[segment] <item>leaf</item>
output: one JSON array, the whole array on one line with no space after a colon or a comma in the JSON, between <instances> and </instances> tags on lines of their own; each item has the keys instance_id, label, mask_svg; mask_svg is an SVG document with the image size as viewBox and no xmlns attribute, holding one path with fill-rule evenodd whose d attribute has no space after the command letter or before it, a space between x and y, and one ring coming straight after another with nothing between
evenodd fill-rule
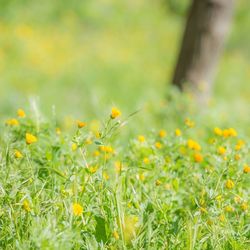
<instances>
[{"instance_id":1,"label":"leaf","mask_svg":"<svg viewBox=\"0 0 250 250\"><path fill-rule=\"evenodd\" d=\"M95 219L97 223L96 226L95 230L95 234L96 240L99 242L103 242L104 244L107 240L106 228L105 226L106 222L104 218L97 216L95 216Z\"/></svg>"}]
</instances>

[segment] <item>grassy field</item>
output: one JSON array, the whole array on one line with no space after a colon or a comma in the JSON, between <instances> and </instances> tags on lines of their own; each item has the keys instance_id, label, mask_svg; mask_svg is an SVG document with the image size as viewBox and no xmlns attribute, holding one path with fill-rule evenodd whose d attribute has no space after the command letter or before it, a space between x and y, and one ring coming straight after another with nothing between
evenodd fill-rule
<instances>
[{"instance_id":1,"label":"grassy field","mask_svg":"<svg viewBox=\"0 0 250 250\"><path fill-rule=\"evenodd\" d=\"M249 155L250 121L249 111L250 103L250 49L249 44L250 4L248 0L237 1L234 23L220 63L212 97L208 107L199 108L190 96L182 94L169 86L177 54L188 4L187 0L169 1L130 0L124 1L107 0L65 1L23 1L1 1L0 20L0 123L0 249L235 249L250 250L249 203L250 159Z\"/></svg>"}]
</instances>

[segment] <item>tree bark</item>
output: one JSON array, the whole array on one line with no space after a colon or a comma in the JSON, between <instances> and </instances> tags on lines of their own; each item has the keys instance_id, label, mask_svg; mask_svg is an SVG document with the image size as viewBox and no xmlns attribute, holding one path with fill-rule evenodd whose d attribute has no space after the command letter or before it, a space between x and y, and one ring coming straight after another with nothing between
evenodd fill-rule
<instances>
[{"instance_id":1,"label":"tree bark","mask_svg":"<svg viewBox=\"0 0 250 250\"><path fill-rule=\"evenodd\" d=\"M207 101L210 94L215 74L215 72L219 57L223 48L224 42L229 29L234 8L234 0L193 0L188 16L181 47L172 82L182 90L188 89L192 93L202 102Z\"/></svg>"}]
</instances>

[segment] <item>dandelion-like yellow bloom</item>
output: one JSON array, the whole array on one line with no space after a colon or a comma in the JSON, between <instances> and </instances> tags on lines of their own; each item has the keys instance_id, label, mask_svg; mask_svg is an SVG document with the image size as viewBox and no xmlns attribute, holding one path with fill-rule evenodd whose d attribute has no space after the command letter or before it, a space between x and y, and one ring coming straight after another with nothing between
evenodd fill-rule
<instances>
[{"instance_id":1,"label":"dandelion-like yellow bloom","mask_svg":"<svg viewBox=\"0 0 250 250\"><path fill-rule=\"evenodd\" d=\"M120 116L121 114L120 110L115 107L113 107L111 111L111 116L110 114L111 119L114 119Z\"/></svg>"},{"instance_id":2,"label":"dandelion-like yellow bloom","mask_svg":"<svg viewBox=\"0 0 250 250\"><path fill-rule=\"evenodd\" d=\"M203 160L203 156L201 154L197 153L195 153L194 156L194 161L198 163L202 162Z\"/></svg>"},{"instance_id":3,"label":"dandelion-like yellow bloom","mask_svg":"<svg viewBox=\"0 0 250 250\"><path fill-rule=\"evenodd\" d=\"M15 158L19 159L22 158L23 158L23 154L18 150L15 150L14 154Z\"/></svg>"},{"instance_id":4,"label":"dandelion-like yellow bloom","mask_svg":"<svg viewBox=\"0 0 250 250\"><path fill-rule=\"evenodd\" d=\"M101 153L97 150L96 149L93 153L93 156L98 157L100 154Z\"/></svg>"},{"instance_id":5,"label":"dandelion-like yellow bloom","mask_svg":"<svg viewBox=\"0 0 250 250\"><path fill-rule=\"evenodd\" d=\"M181 130L177 128L175 131L175 135L178 137L182 135L182 134Z\"/></svg>"},{"instance_id":6,"label":"dandelion-like yellow bloom","mask_svg":"<svg viewBox=\"0 0 250 250\"><path fill-rule=\"evenodd\" d=\"M161 149L162 148L162 144L160 142L156 142L155 145L155 146L157 149Z\"/></svg>"},{"instance_id":7,"label":"dandelion-like yellow bloom","mask_svg":"<svg viewBox=\"0 0 250 250\"><path fill-rule=\"evenodd\" d=\"M232 206L228 205L225 207L225 211L229 213L233 212L234 210L234 208Z\"/></svg>"},{"instance_id":8,"label":"dandelion-like yellow bloom","mask_svg":"<svg viewBox=\"0 0 250 250\"><path fill-rule=\"evenodd\" d=\"M83 212L83 207L78 203L74 203L72 206L72 210L74 215L77 216L81 216Z\"/></svg>"},{"instance_id":9,"label":"dandelion-like yellow bloom","mask_svg":"<svg viewBox=\"0 0 250 250\"><path fill-rule=\"evenodd\" d=\"M158 186L162 184L162 183L158 178L155 183L157 187Z\"/></svg>"},{"instance_id":10,"label":"dandelion-like yellow bloom","mask_svg":"<svg viewBox=\"0 0 250 250\"><path fill-rule=\"evenodd\" d=\"M120 173L122 170L122 163L120 161L116 161L115 164L115 169L117 173Z\"/></svg>"},{"instance_id":11,"label":"dandelion-like yellow bloom","mask_svg":"<svg viewBox=\"0 0 250 250\"><path fill-rule=\"evenodd\" d=\"M27 212L30 212L31 210L30 205L27 199L26 198L23 202L22 207L23 205L23 209Z\"/></svg>"},{"instance_id":12,"label":"dandelion-like yellow bloom","mask_svg":"<svg viewBox=\"0 0 250 250\"><path fill-rule=\"evenodd\" d=\"M162 130L159 131L159 137L162 138L166 137L167 133L166 131L162 129Z\"/></svg>"},{"instance_id":13,"label":"dandelion-like yellow bloom","mask_svg":"<svg viewBox=\"0 0 250 250\"><path fill-rule=\"evenodd\" d=\"M186 118L185 121L186 126L190 128L194 127L195 125L195 123L188 118Z\"/></svg>"},{"instance_id":14,"label":"dandelion-like yellow bloom","mask_svg":"<svg viewBox=\"0 0 250 250\"><path fill-rule=\"evenodd\" d=\"M246 164L245 163L243 170L243 172L247 174L248 173L250 173L250 166Z\"/></svg>"},{"instance_id":15,"label":"dandelion-like yellow bloom","mask_svg":"<svg viewBox=\"0 0 250 250\"><path fill-rule=\"evenodd\" d=\"M18 126L19 125L19 121L17 119L13 118L8 120L4 123L7 125L12 126Z\"/></svg>"},{"instance_id":16,"label":"dandelion-like yellow bloom","mask_svg":"<svg viewBox=\"0 0 250 250\"><path fill-rule=\"evenodd\" d=\"M245 202L244 201L241 205L241 209L244 211L247 211L248 209L248 204Z\"/></svg>"},{"instance_id":17,"label":"dandelion-like yellow bloom","mask_svg":"<svg viewBox=\"0 0 250 250\"><path fill-rule=\"evenodd\" d=\"M145 142L145 137L143 135L139 135L138 137L138 141L141 142Z\"/></svg>"},{"instance_id":18,"label":"dandelion-like yellow bloom","mask_svg":"<svg viewBox=\"0 0 250 250\"><path fill-rule=\"evenodd\" d=\"M88 168L90 173L92 174L96 173L96 172L98 168L97 166L91 166Z\"/></svg>"},{"instance_id":19,"label":"dandelion-like yellow bloom","mask_svg":"<svg viewBox=\"0 0 250 250\"><path fill-rule=\"evenodd\" d=\"M220 155L224 155L226 153L226 149L224 147L220 146L217 151Z\"/></svg>"},{"instance_id":20,"label":"dandelion-like yellow bloom","mask_svg":"<svg viewBox=\"0 0 250 250\"><path fill-rule=\"evenodd\" d=\"M26 115L23 109L18 109L17 112L17 116L21 118L27 117L26 116Z\"/></svg>"},{"instance_id":21,"label":"dandelion-like yellow bloom","mask_svg":"<svg viewBox=\"0 0 250 250\"><path fill-rule=\"evenodd\" d=\"M33 143L36 143L38 139L37 138L37 137L32 134L28 133L26 133L26 143L29 145Z\"/></svg>"},{"instance_id":22,"label":"dandelion-like yellow bloom","mask_svg":"<svg viewBox=\"0 0 250 250\"><path fill-rule=\"evenodd\" d=\"M113 236L117 241L119 239L119 235L117 231L115 231L113 232Z\"/></svg>"},{"instance_id":23,"label":"dandelion-like yellow bloom","mask_svg":"<svg viewBox=\"0 0 250 250\"><path fill-rule=\"evenodd\" d=\"M86 125L86 123L78 120L77 122L77 126L79 129L85 127Z\"/></svg>"},{"instance_id":24,"label":"dandelion-like yellow bloom","mask_svg":"<svg viewBox=\"0 0 250 250\"><path fill-rule=\"evenodd\" d=\"M235 146L235 150L238 151L241 149L242 149L243 145L244 147L245 142L243 140L239 140Z\"/></svg>"},{"instance_id":25,"label":"dandelion-like yellow bloom","mask_svg":"<svg viewBox=\"0 0 250 250\"><path fill-rule=\"evenodd\" d=\"M76 143L72 143L71 147L72 151L76 151L78 147Z\"/></svg>"},{"instance_id":26,"label":"dandelion-like yellow bloom","mask_svg":"<svg viewBox=\"0 0 250 250\"><path fill-rule=\"evenodd\" d=\"M108 172L103 172L103 177L105 180L109 180L110 177L109 176L107 173Z\"/></svg>"},{"instance_id":27,"label":"dandelion-like yellow bloom","mask_svg":"<svg viewBox=\"0 0 250 250\"><path fill-rule=\"evenodd\" d=\"M145 157L143 160L144 164L149 164L150 162L149 158Z\"/></svg>"},{"instance_id":28,"label":"dandelion-like yellow bloom","mask_svg":"<svg viewBox=\"0 0 250 250\"><path fill-rule=\"evenodd\" d=\"M61 134L61 130L58 126L56 129L56 134L59 135Z\"/></svg>"},{"instance_id":29,"label":"dandelion-like yellow bloom","mask_svg":"<svg viewBox=\"0 0 250 250\"><path fill-rule=\"evenodd\" d=\"M214 134L218 136L222 136L223 132L220 128L216 127L214 129Z\"/></svg>"},{"instance_id":30,"label":"dandelion-like yellow bloom","mask_svg":"<svg viewBox=\"0 0 250 250\"><path fill-rule=\"evenodd\" d=\"M105 146L103 145L98 148L103 152L110 153L114 153L114 149L110 146Z\"/></svg>"},{"instance_id":31,"label":"dandelion-like yellow bloom","mask_svg":"<svg viewBox=\"0 0 250 250\"><path fill-rule=\"evenodd\" d=\"M235 184L234 183L232 180L228 179L225 184L226 188L229 189L233 189Z\"/></svg>"},{"instance_id":32,"label":"dandelion-like yellow bloom","mask_svg":"<svg viewBox=\"0 0 250 250\"><path fill-rule=\"evenodd\" d=\"M234 157L235 160L237 161L241 159L241 156L238 154L237 153Z\"/></svg>"},{"instance_id":33,"label":"dandelion-like yellow bloom","mask_svg":"<svg viewBox=\"0 0 250 250\"><path fill-rule=\"evenodd\" d=\"M202 150L201 149L201 147L197 142L190 139L187 141L187 144L188 148L198 151Z\"/></svg>"}]
</instances>

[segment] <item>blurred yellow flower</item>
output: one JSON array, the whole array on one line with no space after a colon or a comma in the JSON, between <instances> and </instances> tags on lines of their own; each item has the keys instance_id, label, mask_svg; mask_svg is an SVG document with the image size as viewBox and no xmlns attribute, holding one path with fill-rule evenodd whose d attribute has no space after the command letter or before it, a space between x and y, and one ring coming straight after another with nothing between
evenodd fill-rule
<instances>
[{"instance_id":1,"label":"blurred yellow flower","mask_svg":"<svg viewBox=\"0 0 250 250\"><path fill-rule=\"evenodd\" d=\"M194 161L198 163L202 162L203 160L203 156L201 154L197 153L195 153L194 156Z\"/></svg>"},{"instance_id":2,"label":"blurred yellow flower","mask_svg":"<svg viewBox=\"0 0 250 250\"><path fill-rule=\"evenodd\" d=\"M232 206L228 205L225 207L225 211L229 213L234 211L234 208Z\"/></svg>"},{"instance_id":3,"label":"blurred yellow flower","mask_svg":"<svg viewBox=\"0 0 250 250\"><path fill-rule=\"evenodd\" d=\"M19 121L17 119L13 118L11 119L10 119L5 122L7 126L8 125L11 126L15 126L19 125Z\"/></svg>"},{"instance_id":4,"label":"blurred yellow flower","mask_svg":"<svg viewBox=\"0 0 250 250\"><path fill-rule=\"evenodd\" d=\"M23 209L27 212L30 212L31 210L30 205L27 199L26 198L23 202L22 207L23 205Z\"/></svg>"},{"instance_id":5,"label":"blurred yellow flower","mask_svg":"<svg viewBox=\"0 0 250 250\"><path fill-rule=\"evenodd\" d=\"M226 149L223 147L222 146L218 147L218 151L217 149L218 154L223 155L226 153Z\"/></svg>"},{"instance_id":6,"label":"blurred yellow flower","mask_svg":"<svg viewBox=\"0 0 250 250\"><path fill-rule=\"evenodd\" d=\"M17 112L17 116L21 118L24 118L26 115L23 109L18 109Z\"/></svg>"},{"instance_id":7,"label":"blurred yellow flower","mask_svg":"<svg viewBox=\"0 0 250 250\"><path fill-rule=\"evenodd\" d=\"M243 170L244 173L250 173L250 166L246 164L245 163Z\"/></svg>"},{"instance_id":8,"label":"blurred yellow flower","mask_svg":"<svg viewBox=\"0 0 250 250\"><path fill-rule=\"evenodd\" d=\"M28 145L34 143L36 143L38 139L37 138L37 137L32 134L28 133L26 133L26 142Z\"/></svg>"},{"instance_id":9,"label":"blurred yellow flower","mask_svg":"<svg viewBox=\"0 0 250 250\"><path fill-rule=\"evenodd\" d=\"M77 122L77 127L80 128L82 128L86 126L86 123L78 120L77 120L76 124Z\"/></svg>"},{"instance_id":10,"label":"blurred yellow flower","mask_svg":"<svg viewBox=\"0 0 250 250\"><path fill-rule=\"evenodd\" d=\"M233 189L235 184L234 183L232 180L228 179L225 184L226 188L229 189Z\"/></svg>"},{"instance_id":11,"label":"blurred yellow flower","mask_svg":"<svg viewBox=\"0 0 250 250\"><path fill-rule=\"evenodd\" d=\"M58 126L56 129L56 134L59 135L61 134L61 130Z\"/></svg>"},{"instance_id":12,"label":"blurred yellow flower","mask_svg":"<svg viewBox=\"0 0 250 250\"><path fill-rule=\"evenodd\" d=\"M21 158L23 157L23 155L19 150L15 150L14 154L15 158L18 158L16 159Z\"/></svg>"},{"instance_id":13,"label":"blurred yellow flower","mask_svg":"<svg viewBox=\"0 0 250 250\"><path fill-rule=\"evenodd\" d=\"M105 180L109 180L110 177L109 176L107 173L108 172L103 172L103 177Z\"/></svg>"},{"instance_id":14,"label":"blurred yellow flower","mask_svg":"<svg viewBox=\"0 0 250 250\"><path fill-rule=\"evenodd\" d=\"M122 169L122 163L120 161L116 161L114 165L115 165L115 169L117 173L120 173Z\"/></svg>"},{"instance_id":15,"label":"blurred yellow flower","mask_svg":"<svg viewBox=\"0 0 250 250\"><path fill-rule=\"evenodd\" d=\"M98 168L97 166L91 166L88 168L90 173L92 174L96 173L96 172Z\"/></svg>"},{"instance_id":16,"label":"blurred yellow flower","mask_svg":"<svg viewBox=\"0 0 250 250\"><path fill-rule=\"evenodd\" d=\"M214 134L218 136L222 136L223 132L220 128L216 127L214 129Z\"/></svg>"},{"instance_id":17,"label":"blurred yellow flower","mask_svg":"<svg viewBox=\"0 0 250 250\"><path fill-rule=\"evenodd\" d=\"M188 118L186 118L185 121L186 126L190 128L194 127L195 125L195 123Z\"/></svg>"},{"instance_id":18,"label":"blurred yellow flower","mask_svg":"<svg viewBox=\"0 0 250 250\"><path fill-rule=\"evenodd\" d=\"M76 143L72 143L71 147L72 151L76 151L78 147Z\"/></svg>"},{"instance_id":19,"label":"blurred yellow flower","mask_svg":"<svg viewBox=\"0 0 250 250\"><path fill-rule=\"evenodd\" d=\"M74 203L72 206L72 210L74 215L77 216L81 216L83 212L83 207L78 203Z\"/></svg>"},{"instance_id":20,"label":"blurred yellow flower","mask_svg":"<svg viewBox=\"0 0 250 250\"><path fill-rule=\"evenodd\" d=\"M161 149L162 148L162 144L160 142L156 142L155 145L155 146L157 149Z\"/></svg>"},{"instance_id":21,"label":"blurred yellow flower","mask_svg":"<svg viewBox=\"0 0 250 250\"><path fill-rule=\"evenodd\" d=\"M201 149L201 147L197 142L190 139L187 141L187 144L188 148L198 151L202 150Z\"/></svg>"},{"instance_id":22,"label":"blurred yellow flower","mask_svg":"<svg viewBox=\"0 0 250 250\"><path fill-rule=\"evenodd\" d=\"M117 231L115 231L113 232L113 236L117 241L119 239L119 235Z\"/></svg>"},{"instance_id":23,"label":"blurred yellow flower","mask_svg":"<svg viewBox=\"0 0 250 250\"><path fill-rule=\"evenodd\" d=\"M248 204L245 202L244 201L241 205L241 209L244 211L247 211L248 209Z\"/></svg>"},{"instance_id":24,"label":"blurred yellow flower","mask_svg":"<svg viewBox=\"0 0 250 250\"><path fill-rule=\"evenodd\" d=\"M110 114L111 119L114 119L120 116L121 114L120 110L115 107L113 107L111 111L111 116Z\"/></svg>"},{"instance_id":25,"label":"blurred yellow flower","mask_svg":"<svg viewBox=\"0 0 250 250\"><path fill-rule=\"evenodd\" d=\"M150 162L149 158L145 157L143 160L144 164L149 164Z\"/></svg>"},{"instance_id":26,"label":"blurred yellow flower","mask_svg":"<svg viewBox=\"0 0 250 250\"><path fill-rule=\"evenodd\" d=\"M167 133L166 131L162 129L162 130L159 131L159 137L162 138L166 137Z\"/></svg>"},{"instance_id":27,"label":"blurred yellow flower","mask_svg":"<svg viewBox=\"0 0 250 250\"><path fill-rule=\"evenodd\" d=\"M175 135L178 137L182 135L182 134L181 130L177 128L175 131Z\"/></svg>"},{"instance_id":28,"label":"blurred yellow flower","mask_svg":"<svg viewBox=\"0 0 250 250\"><path fill-rule=\"evenodd\" d=\"M139 135L138 137L138 141L141 142L145 142L145 137L143 135Z\"/></svg>"}]
</instances>

